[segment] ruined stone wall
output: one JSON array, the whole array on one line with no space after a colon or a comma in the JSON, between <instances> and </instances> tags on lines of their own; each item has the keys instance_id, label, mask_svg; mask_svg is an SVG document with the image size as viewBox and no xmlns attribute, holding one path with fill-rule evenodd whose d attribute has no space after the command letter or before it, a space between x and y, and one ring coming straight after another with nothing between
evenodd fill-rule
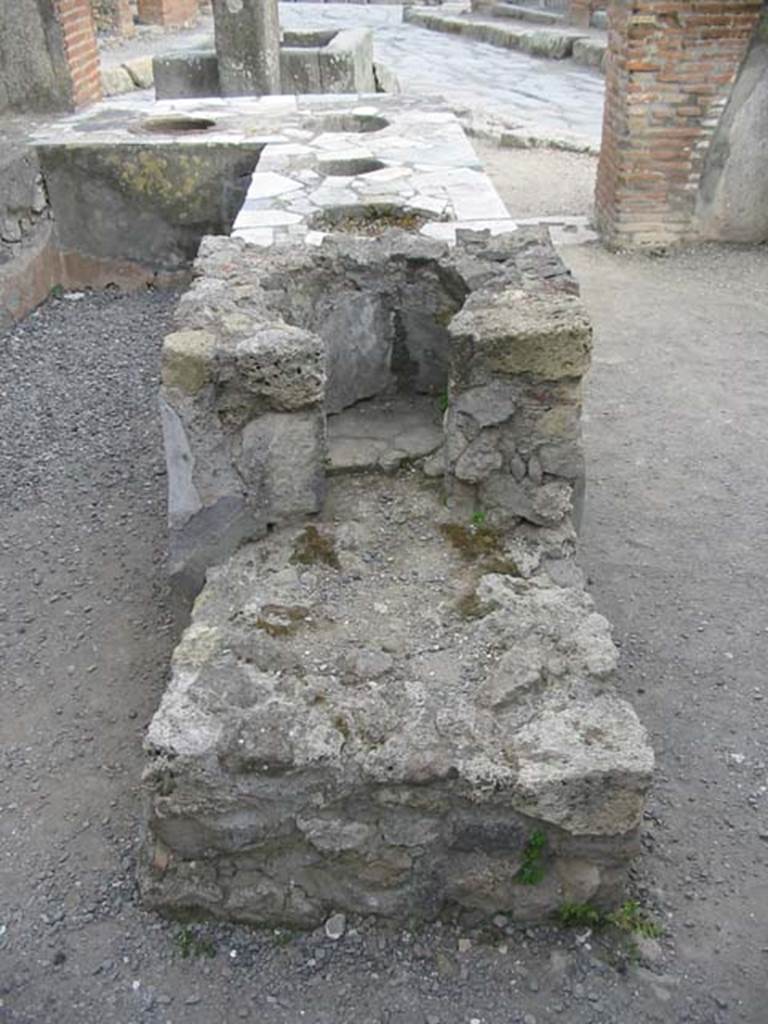
<instances>
[{"instance_id":1,"label":"ruined stone wall","mask_svg":"<svg viewBox=\"0 0 768 1024\"><path fill-rule=\"evenodd\" d=\"M141 22L147 24L154 24L169 27L178 26L190 23L196 19L200 12L199 0L138 0L138 17Z\"/></svg>"},{"instance_id":2,"label":"ruined stone wall","mask_svg":"<svg viewBox=\"0 0 768 1024\"><path fill-rule=\"evenodd\" d=\"M761 12L762 0L733 0L727 3L704 0L614 0L610 7L604 126L596 195L596 214L599 231L609 244L634 246L674 244L695 237L694 214L696 195L709 146Z\"/></svg>"},{"instance_id":3,"label":"ruined stone wall","mask_svg":"<svg viewBox=\"0 0 768 1024\"><path fill-rule=\"evenodd\" d=\"M130 0L91 0L93 16L97 31L107 33L113 33L120 36L128 37L133 35L135 30L132 6Z\"/></svg>"},{"instance_id":4,"label":"ruined stone wall","mask_svg":"<svg viewBox=\"0 0 768 1024\"><path fill-rule=\"evenodd\" d=\"M161 396L170 492L171 553L178 571L209 571L174 659L170 685L147 733L144 785L148 821L138 877L144 904L171 914L196 913L266 925L315 926L333 911L430 920L447 904L530 922L544 920L569 901L613 907L620 899L651 777L653 756L634 711L612 690L616 656L607 621L596 612L574 560L573 499L583 472L579 432L579 382L590 361L591 331L573 282L542 230L459 234L456 247L395 230L373 239L335 234L314 246L284 244L265 251L233 239L204 240L192 289L180 301L177 328L164 343ZM372 397L388 405L394 392L431 394L435 411L445 407L443 451L378 473L325 475L325 417Z\"/></svg>"},{"instance_id":5,"label":"ruined stone wall","mask_svg":"<svg viewBox=\"0 0 768 1024\"><path fill-rule=\"evenodd\" d=\"M449 488L486 512L490 524L505 528L520 522L557 527L579 516L585 475L580 436L581 378L589 363L592 332L570 277L541 232L528 230L494 239L468 236L455 250L440 242L393 232L376 241L333 235L318 249L299 245L278 247L267 253L234 240L205 240L196 265L197 281L179 304L178 330L167 338L164 350L162 405L168 466L171 570L183 594L198 592L206 568L223 560L244 541L262 536L273 526L321 508L324 470L324 417L392 389L446 396L445 446L433 460L433 475L444 475Z\"/></svg>"}]
</instances>

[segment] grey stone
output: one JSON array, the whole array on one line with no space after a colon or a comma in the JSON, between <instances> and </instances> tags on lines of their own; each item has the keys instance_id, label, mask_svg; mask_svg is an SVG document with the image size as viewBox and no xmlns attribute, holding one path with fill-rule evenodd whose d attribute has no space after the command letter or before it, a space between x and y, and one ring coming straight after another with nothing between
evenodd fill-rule
<instances>
[{"instance_id":1,"label":"grey stone","mask_svg":"<svg viewBox=\"0 0 768 1024\"><path fill-rule=\"evenodd\" d=\"M708 149L696 199L695 228L705 238L736 242L765 242L768 238L768 182L765 170L768 150L768 14L762 13L761 20Z\"/></svg>"},{"instance_id":2,"label":"grey stone","mask_svg":"<svg viewBox=\"0 0 768 1024\"><path fill-rule=\"evenodd\" d=\"M445 613L442 594L456 587L467 567L458 553L445 564L448 577L436 591L419 590L419 604L397 607L396 581L374 586L362 559L348 575L349 537L337 544L342 571L320 564L312 572L298 571L294 561L296 530L284 527L238 553L210 575L174 658L172 682L148 731L145 789L151 813L141 872L142 897L151 906L170 911L180 907L252 922L314 926L333 913L372 913L400 918L433 917L444 900L518 921L546 917L570 894L613 895L624 876L651 777L652 755L634 712L611 689L616 656L608 625L583 591L559 588L543 576L528 579L485 574L476 586L483 618L455 619L440 651L425 650L424 636ZM353 478L340 477L331 504L349 510L355 550L366 551L377 537L397 565L414 554L409 533L390 521L383 482L360 488ZM521 886L517 876L532 828L548 835L546 876L540 886ZM429 489L410 491L414 516L436 515L441 502ZM394 659L380 652L395 623L408 671L401 679ZM333 527L320 523L319 532L333 542ZM498 665L481 654L500 651ZM554 552L565 535L546 542ZM467 689L470 667L477 682ZM352 640L356 648L339 659ZM214 881L226 876L226 891ZM435 530L432 545L444 544Z\"/></svg>"},{"instance_id":3,"label":"grey stone","mask_svg":"<svg viewBox=\"0 0 768 1024\"><path fill-rule=\"evenodd\" d=\"M602 71L604 67L608 48L606 39L590 37L585 37L573 40L572 57L575 63L590 67L594 67Z\"/></svg>"},{"instance_id":4,"label":"grey stone","mask_svg":"<svg viewBox=\"0 0 768 1024\"><path fill-rule=\"evenodd\" d=\"M378 394L387 388L391 380L390 365L393 342L387 310L377 295L358 292L344 293L337 297L319 326L319 332L326 344L328 382L326 404L329 413L337 412L363 399Z\"/></svg>"},{"instance_id":5,"label":"grey stone","mask_svg":"<svg viewBox=\"0 0 768 1024\"><path fill-rule=\"evenodd\" d=\"M325 933L327 937L333 941L337 941L342 938L346 930L346 918L344 914L337 913L331 916L325 923Z\"/></svg>"},{"instance_id":6,"label":"grey stone","mask_svg":"<svg viewBox=\"0 0 768 1024\"><path fill-rule=\"evenodd\" d=\"M262 150L262 145L221 143L214 146L186 147L172 141L157 141L150 147L131 140L118 147L101 144L66 145L65 141L37 147L56 224L57 238L60 248L102 260L137 263L142 267L169 271L189 267L205 234L227 234L244 199L250 176Z\"/></svg>"},{"instance_id":7,"label":"grey stone","mask_svg":"<svg viewBox=\"0 0 768 1024\"><path fill-rule=\"evenodd\" d=\"M213 0L215 41L222 95L228 96L276 94L280 92L280 60L279 56L280 30L277 0Z\"/></svg>"},{"instance_id":8,"label":"grey stone","mask_svg":"<svg viewBox=\"0 0 768 1024\"><path fill-rule=\"evenodd\" d=\"M214 50L173 52L157 55L153 59L153 77L157 99L170 99L221 96L221 87L219 78L218 59Z\"/></svg>"},{"instance_id":9,"label":"grey stone","mask_svg":"<svg viewBox=\"0 0 768 1024\"><path fill-rule=\"evenodd\" d=\"M133 82L135 88L140 89L148 89L152 87L154 83L153 57L149 56L133 58L122 65L125 69Z\"/></svg>"},{"instance_id":10,"label":"grey stone","mask_svg":"<svg viewBox=\"0 0 768 1024\"><path fill-rule=\"evenodd\" d=\"M241 450L237 465L251 501L271 521L318 511L321 505L324 488L325 433L323 415L318 411L294 413L266 413L250 421L242 431Z\"/></svg>"},{"instance_id":11,"label":"grey stone","mask_svg":"<svg viewBox=\"0 0 768 1024\"><path fill-rule=\"evenodd\" d=\"M33 0L15 0L11 16L10 8L4 12L7 16L0 19L0 111L25 112L67 111L73 108L72 82L68 67L63 35L60 29L54 5Z\"/></svg>"},{"instance_id":12,"label":"grey stone","mask_svg":"<svg viewBox=\"0 0 768 1024\"><path fill-rule=\"evenodd\" d=\"M102 68L101 75L101 82L103 94L108 97L122 94L133 91L136 86L132 78L126 68L121 65L115 65Z\"/></svg>"}]
</instances>

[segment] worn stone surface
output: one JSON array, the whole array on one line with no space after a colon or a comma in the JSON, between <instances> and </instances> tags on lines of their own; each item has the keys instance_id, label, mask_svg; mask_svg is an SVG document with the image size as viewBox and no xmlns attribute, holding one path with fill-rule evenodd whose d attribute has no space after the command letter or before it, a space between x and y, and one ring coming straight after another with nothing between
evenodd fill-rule
<instances>
[{"instance_id":1,"label":"worn stone surface","mask_svg":"<svg viewBox=\"0 0 768 1024\"><path fill-rule=\"evenodd\" d=\"M150 812L140 878L144 902L167 912L199 912L263 924L316 925L336 911L411 918L433 918L446 902L517 920L539 919L580 894L603 906L619 895L650 780L653 757L635 714L612 690L616 653L607 623L582 590L557 586L546 571L571 544L565 535L519 531L502 535L454 523L436 491L419 487L410 471L396 477L339 477L331 488L323 519L311 527L279 530L212 572L174 659L171 684L148 730L145 786ZM542 851L535 856L536 885L519 876L535 835Z\"/></svg>"}]
</instances>

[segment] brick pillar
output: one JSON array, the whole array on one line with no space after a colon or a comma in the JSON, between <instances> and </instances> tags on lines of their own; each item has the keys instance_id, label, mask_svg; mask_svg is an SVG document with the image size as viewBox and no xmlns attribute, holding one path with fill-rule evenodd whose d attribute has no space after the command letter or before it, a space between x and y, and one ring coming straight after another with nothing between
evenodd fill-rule
<instances>
[{"instance_id":1,"label":"brick pillar","mask_svg":"<svg viewBox=\"0 0 768 1024\"><path fill-rule=\"evenodd\" d=\"M612 0L609 9L609 44L606 73L606 99L596 197L596 218L599 231L607 243L627 247L666 245L689 240L694 236L693 217L696 194L706 152L760 15L762 0Z\"/></svg>"},{"instance_id":2,"label":"brick pillar","mask_svg":"<svg viewBox=\"0 0 768 1024\"><path fill-rule=\"evenodd\" d=\"M63 48L71 83L72 102L75 108L102 99L100 63L93 18L89 0L55 0L55 9L61 32Z\"/></svg>"},{"instance_id":3,"label":"brick pillar","mask_svg":"<svg viewBox=\"0 0 768 1024\"><path fill-rule=\"evenodd\" d=\"M171 27L183 25L195 20L199 13L199 0L138 0L138 16L140 21L147 24L155 24L167 27Z\"/></svg>"}]
</instances>

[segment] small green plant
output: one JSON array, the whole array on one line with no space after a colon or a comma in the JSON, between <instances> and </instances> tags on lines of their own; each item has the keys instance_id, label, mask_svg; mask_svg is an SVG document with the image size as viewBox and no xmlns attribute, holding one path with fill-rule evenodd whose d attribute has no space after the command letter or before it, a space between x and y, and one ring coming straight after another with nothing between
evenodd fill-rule
<instances>
[{"instance_id":1,"label":"small green plant","mask_svg":"<svg viewBox=\"0 0 768 1024\"><path fill-rule=\"evenodd\" d=\"M561 924L566 927L588 927L597 928L605 925L605 914L588 903L565 902L558 910L558 918Z\"/></svg>"},{"instance_id":2,"label":"small green plant","mask_svg":"<svg viewBox=\"0 0 768 1024\"><path fill-rule=\"evenodd\" d=\"M448 391L444 390L438 397L438 405L440 412L444 413L448 408L449 404L449 400Z\"/></svg>"},{"instance_id":3,"label":"small green plant","mask_svg":"<svg viewBox=\"0 0 768 1024\"><path fill-rule=\"evenodd\" d=\"M174 937L182 959L187 959L191 957L205 957L212 958L216 956L216 946L212 940L190 925L185 925Z\"/></svg>"},{"instance_id":4,"label":"small green plant","mask_svg":"<svg viewBox=\"0 0 768 1024\"><path fill-rule=\"evenodd\" d=\"M657 938L663 935L663 927L647 915L637 900L626 900L618 909L607 915L607 922L622 931L629 933L641 935L648 938Z\"/></svg>"},{"instance_id":5,"label":"small green plant","mask_svg":"<svg viewBox=\"0 0 768 1024\"><path fill-rule=\"evenodd\" d=\"M557 916L562 925L568 927L589 927L596 929L612 927L628 935L636 934L651 938L657 938L663 935L663 928L648 915L636 900L627 900L614 911L604 912L588 903L565 903L559 908Z\"/></svg>"},{"instance_id":6,"label":"small green plant","mask_svg":"<svg viewBox=\"0 0 768 1024\"><path fill-rule=\"evenodd\" d=\"M482 510L478 510L473 513L471 521L473 525L478 527L484 525L486 520L486 512Z\"/></svg>"},{"instance_id":7,"label":"small green plant","mask_svg":"<svg viewBox=\"0 0 768 1024\"><path fill-rule=\"evenodd\" d=\"M547 841L545 833L540 830L534 830L530 835L523 851L522 864L515 878L520 884L529 885L538 885L543 879L545 874L544 857Z\"/></svg>"},{"instance_id":8,"label":"small green plant","mask_svg":"<svg viewBox=\"0 0 768 1024\"><path fill-rule=\"evenodd\" d=\"M332 537L319 531L317 527L309 525L295 540L293 553L291 559L292 564L311 565L324 564L336 570L341 568Z\"/></svg>"},{"instance_id":9,"label":"small green plant","mask_svg":"<svg viewBox=\"0 0 768 1024\"><path fill-rule=\"evenodd\" d=\"M500 550L501 542L499 534L492 527L481 525L466 526L454 523L442 523L439 528L442 534L463 557L469 561L496 553Z\"/></svg>"},{"instance_id":10,"label":"small green plant","mask_svg":"<svg viewBox=\"0 0 768 1024\"><path fill-rule=\"evenodd\" d=\"M57 299L61 299L64 294L64 289L62 285L58 284L52 287L50 292L50 296Z\"/></svg>"}]
</instances>

